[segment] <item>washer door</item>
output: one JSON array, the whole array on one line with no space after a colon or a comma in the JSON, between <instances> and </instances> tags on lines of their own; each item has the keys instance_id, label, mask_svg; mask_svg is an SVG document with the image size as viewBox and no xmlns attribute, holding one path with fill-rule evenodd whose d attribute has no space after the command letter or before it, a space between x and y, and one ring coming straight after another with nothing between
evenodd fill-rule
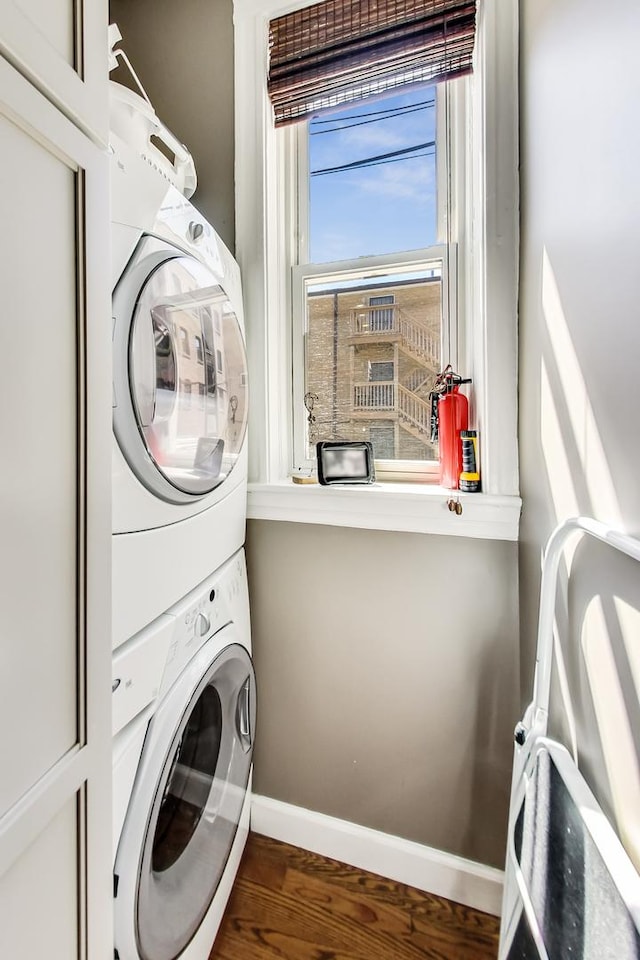
<instances>
[{"instance_id":1,"label":"washer door","mask_svg":"<svg viewBox=\"0 0 640 960\"><path fill-rule=\"evenodd\" d=\"M238 317L239 306L234 306L216 275L201 262L156 238L144 237L114 293L114 429L122 451L138 479L157 496L171 503L188 503L208 495L224 481L234 467L243 444L247 419L247 365L244 341Z\"/></svg>"},{"instance_id":2,"label":"washer door","mask_svg":"<svg viewBox=\"0 0 640 960\"><path fill-rule=\"evenodd\" d=\"M193 938L209 909L230 854L245 799L250 772L255 721L255 676L247 649L233 642L210 660L215 637L202 648L166 695L150 724L116 860L117 891L116 904L116 945L122 960L132 957L148 960L174 960Z\"/></svg>"}]
</instances>

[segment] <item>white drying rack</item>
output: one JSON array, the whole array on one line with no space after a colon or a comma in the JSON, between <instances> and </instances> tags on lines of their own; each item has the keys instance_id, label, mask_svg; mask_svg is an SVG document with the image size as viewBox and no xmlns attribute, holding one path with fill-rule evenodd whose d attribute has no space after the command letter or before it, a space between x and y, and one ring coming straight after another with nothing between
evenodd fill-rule
<instances>
[{"instance_id":1,"label":"white drying rack","mask_svg":"<svg viewBox=\"0 0 640 960\"><path fill-rule=\"evenodd\" d=\"M568 750L547 736L551 679L554 650L554 624L558 575L563 551L572 537L586 534L640 562L640 541L589 518L571 518L557 527L548 541L543 561L533 699L516 729L499 960L621 960L640 960L640 877Z\"/></svg>"}]
</instances>

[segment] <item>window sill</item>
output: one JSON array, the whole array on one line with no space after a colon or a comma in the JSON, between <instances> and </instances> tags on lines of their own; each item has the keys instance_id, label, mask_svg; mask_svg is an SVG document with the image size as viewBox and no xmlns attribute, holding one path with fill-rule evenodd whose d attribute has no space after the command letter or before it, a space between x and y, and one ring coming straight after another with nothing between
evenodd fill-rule
<instances>
[{"instance_id":1,"label":"window sill","mask_svg":"<svg viewBox=\"0 0 640 960\"><path fill-rule=\"evenodd\" d=\"M249 483L247 518L307 523L485 539L517 541L521 506L521 499L516 496L503 496L447 490L434 484L396 483L377 483L365 486L353 485L323 487L317 484L296 484L289 479L276 483ZM460 515L449 510L447 503L451 498L459 499L463 509Z\"/></svg>"}]
</instances>

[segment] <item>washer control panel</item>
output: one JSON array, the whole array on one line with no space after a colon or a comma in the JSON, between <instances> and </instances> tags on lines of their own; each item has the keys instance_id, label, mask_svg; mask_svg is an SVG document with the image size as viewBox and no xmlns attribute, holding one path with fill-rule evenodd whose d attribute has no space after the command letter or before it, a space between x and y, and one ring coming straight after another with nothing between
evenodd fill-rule
<instances>
[{"instance_id":1,"label":"washer control panel","mask_svg":"<svg viewBox=\"0 0 640 960\"><path fill-rule=\"evenodd\" d=\"M175 623L167 654L165 671L162 680L162 693L171 686L185 665L204 643L230 622L237 624L244 637L248 626L248 597L244 553L243 549L169 611Z\"/></svg>"},{"instance_id":2,"label":"washer control panel","mask_svg":"<svg viewBox=\"0 0 640 960\"><path fill-rule=\"evenodd\" d=\"M150 703L156 698L159 692L174 628L174 619L164 614L117 650L112 661L112 734L116 734L122 729Z\"/></svg>"}]
</instances>

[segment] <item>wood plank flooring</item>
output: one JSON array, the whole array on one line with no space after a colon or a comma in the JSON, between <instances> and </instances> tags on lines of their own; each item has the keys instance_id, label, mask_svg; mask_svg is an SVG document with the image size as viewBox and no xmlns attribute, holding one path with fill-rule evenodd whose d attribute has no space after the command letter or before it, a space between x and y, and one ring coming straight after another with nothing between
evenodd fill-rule
<instances>
[{"instance_id":1,"label":"wood plank flooring","mask_svg":"<svg viewBox=\"0 0 640 960\"><path fill-rule=\"evenodd\" d=\"M231 897L210 960L426 960L496 960L500 921L495 917L317 855L252 833L249 837Z\"/></svg>"}]
</instances>

